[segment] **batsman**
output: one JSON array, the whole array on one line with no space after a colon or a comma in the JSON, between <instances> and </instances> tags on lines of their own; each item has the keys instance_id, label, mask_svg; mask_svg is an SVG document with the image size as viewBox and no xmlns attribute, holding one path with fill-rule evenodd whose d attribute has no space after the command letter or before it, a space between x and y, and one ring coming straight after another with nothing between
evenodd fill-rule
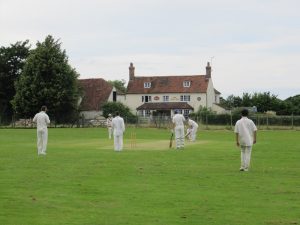
<instances>
[{"instance_id":1,"label":"batsman","mask_svg":"<svg viewBox=\"0 0 300 225\"><path fill-rule=\"evenodd\" d=\"M188 117L187 120L187 124L189 128L189 133L188 133L190 137L190 139L189 140L194 142L196 139L198 127L198 124L193 120Z\"/></svg>"}]
</instances>

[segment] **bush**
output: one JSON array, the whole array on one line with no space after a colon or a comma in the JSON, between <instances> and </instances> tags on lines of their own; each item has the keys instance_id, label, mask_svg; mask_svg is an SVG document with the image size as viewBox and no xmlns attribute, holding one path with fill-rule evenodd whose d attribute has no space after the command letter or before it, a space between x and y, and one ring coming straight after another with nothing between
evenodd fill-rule
<instances>
[{"instance_id":1,"label":"bush","mask_svg":"<svg viewBox=\"0 0 300 225\"><path fill-rule=\"evenodd\" d=\"M123 118L124 118L126 122L131 123L135 123L137 120L137 116L131 113L130 108L126 106L123 104L119 102L106 102L102 107L103 111L103 115L106 119L108 116L108 114L112 114L113 115L118 111Z\"/></svg>"}]
</instances>

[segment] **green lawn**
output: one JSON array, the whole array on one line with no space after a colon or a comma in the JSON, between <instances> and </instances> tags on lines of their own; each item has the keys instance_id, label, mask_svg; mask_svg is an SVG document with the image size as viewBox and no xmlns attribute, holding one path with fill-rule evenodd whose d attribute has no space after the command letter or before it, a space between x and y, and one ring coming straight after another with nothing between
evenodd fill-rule
<instances>
[{"instance_id":1,"label":"green lawn","mask_svg":"<svg viewBox=\"0 0 300 225\"><path fill-rule=\"evenodd\" d=\"M108 140L106 128L69 129L68 128L49 129L49 142L46 157L37 156L36 145L36 129L0 129L0 225L64 225L68 224L85 225L173 225L181 224L196 225L247 225L264 224L269 225L300 224L300 131L258 131L258 143L254 146L252 156L252 169L248 172L239 172L240 160L240 151L235 147L234 134L230 131L199 131L197 143L187 143L184 152L168 148L168 141L170 134L169 130L130 128L126 131L124 142L125 148L122 153L113 152L113 140ZM131 132L136 132L137 142L133 149L130 143Z\"/></svg>"}]
</instances>

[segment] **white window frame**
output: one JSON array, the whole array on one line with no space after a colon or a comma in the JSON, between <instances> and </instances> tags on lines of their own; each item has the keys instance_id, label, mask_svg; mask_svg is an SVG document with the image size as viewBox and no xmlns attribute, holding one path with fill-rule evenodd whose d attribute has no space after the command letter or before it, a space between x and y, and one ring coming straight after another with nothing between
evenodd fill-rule
<instances>
[{"instance_id":1,"label":"white window frame","mask_svg":"<svg viewBox=\"0 0 300 225\"><path fill-rule=\"evenodd\" d=\"M142 102L148 102L152 102L152 96L148 95L144 95L146 96L142 96ZM147 98L147 101L146 100Z\"/></svg>"},{"instance_id":2,"label":"white window frame","mask_svg":"<svg viewBox=\"0 0 300 225\"><path fill-rule=\"evenodd\" d=\"M163 96L163 102L169 102L169 96Z\"/></svg>"},{"instance_id":3,"label":"white window frame","mask_svg":"<svg viewBox=\"0 0 300 225\"><path fill-rule=\"evenodd\" d=\"M147 118L148 117L151 115L151 111L149 110L144 110L144 114Z\"/></svg>"},{"instance_id":4,"label":"white window frame","mask_svg":"<svg viewBox=\"0 0 300 225\"><path fill-rule=\"evenodd\" d=\"M144 82L144 88L151 88L151 82Z\"/></svg>"},{"instance_id":5,"label":"white window frame","mask_svg":"<svg viewBox=\"0 0 300 225\"><path fill-rule=\"evenodd\" d=\"M180 101L185 102L189 102L190 100L190 95L181 95L180 97Z\"/></svg>"},{"instance_id":6,"label":"white window frame","mask_svg":"<svg viewBox=\"0 0 300 225\"><path fill-rule=\"evenodd\" d=\"M190 87L191 85L191 81L183 81L183 87Z\"/></svg>"}]
</instances>

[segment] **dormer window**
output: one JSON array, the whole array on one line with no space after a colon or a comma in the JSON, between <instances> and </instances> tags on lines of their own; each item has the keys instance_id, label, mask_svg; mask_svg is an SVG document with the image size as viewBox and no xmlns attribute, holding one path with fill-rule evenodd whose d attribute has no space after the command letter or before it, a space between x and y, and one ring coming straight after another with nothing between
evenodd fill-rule
<instances>
[{"instance_id":1,"label":"dormer window","mask_svg":"<svg viewBox=\"0 0 300 225\"><path fill-rule=\"evenodd\" d=\"M183 87L190 87L191 82L189 81L184 81L183 83Z\"/></svg>"},{"instance_id":2,"label":"dormer window","mask_svg":"<svg viewBox=\"0 0 300 225\"><path fill-rule=\"evenodd\" d=\"M144 88L150 88L151 86L151 82L144 82Z\"/></svg>"}]
</instances>

